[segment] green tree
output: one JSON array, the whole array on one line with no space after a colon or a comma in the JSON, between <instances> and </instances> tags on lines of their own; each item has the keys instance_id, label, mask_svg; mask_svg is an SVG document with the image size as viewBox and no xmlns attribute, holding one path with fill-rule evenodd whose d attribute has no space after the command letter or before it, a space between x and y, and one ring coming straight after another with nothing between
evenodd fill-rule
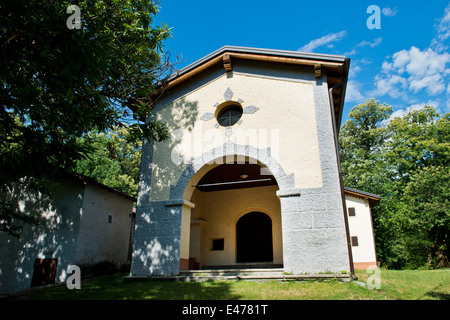
<instances>
[{"instance_id":1,"label":"green tree","mask_svg":"<svg viewBox=\"0 0 450 320\"><path fill-rule=\"evenodd\" d=\"M340 155L344 185L375 193L382 192L378 187L384 183L385 175L379 175L385 165L382 152L384 144L389 134L385 126L381 125L392 115L392 107L382 104L374 99L370 99L365 102L354 107L349 114L349 118L341 128L339 136Z\"/></svg>"},{"instance_id":2,"label":"green tree","mask_svg":"<svg viewBox=\"0 0 450 320\"><path fill-rule=\"evenodd\" d=\"M385 150L387 161L395 166L396 170L396 180L400 182L403 188L410 181L411 175L421 169L431 166L446 166L450 165L450 133L449 120L450 114L447 114L442 117L432 106L425 106L423 109L410 111L406 113L403 117L397 117L391 121L387 127L391 139L387 142Z\"/></svg>"},{"instance_id":3,"label":"green tree","mask_svg":"<svg viewBox=\"0 0 450 320\"><path fill-rule=\"evenodd\" d=\"M130 135L126 128L116 128L115 130L111 130L108 134L95 132L91 132L83 142L92 145L94 151L86 157L77 161L75 169L76 172L92 178L101 183L135 197L138 189L142 141L129 141Z\"/></svg>"},{"instance_id":4,"label":"green tree","mask_svg":"<svg viewBox=\"0 0 450 320\"><path fill-rule=\"evenodd\" d=\"M378 259L391 264L396 264L398 255L394 251L398 248L397 244L399 240L400 226L396 220L396 215L388 214L398 212L400 203L396 199L396 189L391 178L396 170L386 161L384 149L390 133L387 129L385 124L393 112L392 107L371 98L364 103L356 106L350 111L348 120L341 127L339 138L341 165L344 185L350 187L377 194L381 196L380 204L372 209L373 225Z\"/></svg>"},{"instance_id":5,"label":"green tree","mask_svg":"<svg viewBox=\"0 0 450 320\"><path fill-rule=\"evenodd\" d=\"M339 140L341 151L343 179L346 186L353 187L381 195L380 204L373 209L373 222L378 258L387 266L395 268L417 267L425 265L440 266L448 265L448 246L447 241L449 226L448 179L450 136L449 113L442 116L432 107L426 106L422 109L408 112L403 116L390 119L393 109L372 99L365 103L354 107L350 114L350 118L341 129Z\"/></svg>"},{"instance_id":6,"label":"green tree","mask_svg":"<svg viewBox=\"0 0 450 320\"><path fill-rule=\"evenodd\" d=\"M403 116L394 119L387 125L391 133L391 138L386 144L386 152L388 161L397 169L392 179L396 182L398 201L402 205L396 214L397 219L402 226L402 253L405 265L411 267L432 266L448 266L448 232L450 228L449 185L450 147L450 114L441 115L432 107L426 106L422 109L409 112Z\"/></svg>"},{"instance_id":7,"label":"green tree","mask_svg":"<svg viewBox=\"0 0 450 320\"><path fill-rule=\"evenodd\" d=\"M450 171L448 166L442 167L429 166L420 169L412 176L405 189L403 200L407 209L404 213L406 221L405 226L405 242L408 264L412 267L422 267L425 263L429 266L444 267L449 267L449 249L448 239L450 227L450 202L449 181Z\"/></svg>"},{"instance_id":8,"label":"green tree","mask_svg":"<svg viewBox=\"0 0 450 320\"><path fill-rule=\"evenodd\" d=\"M78 140L93 130L104 132L127 123L131 138L137 140L145 138L161 141L168 137L166 126L150 117L147 123L142 120L152 112L152 93L158 80L170 73L173 66L169 61L162 62L162 42L171 35L167 25L153 26L152 21L158 10L153 1L145 0L72 1L4 0L0 6L2 24L0 28L0 117L0 194L25 177L34 177L39 181L57 175L63 170L72 170L76 162L92 150ZM13 221L21 220L20 216L10 219L13 208L5 204L0 204L0 231L10 232ZM81 29L68 29L66 22L70 15L65 12L70 4L79 6L81 13Z\"/></svg>"}]
</instances>

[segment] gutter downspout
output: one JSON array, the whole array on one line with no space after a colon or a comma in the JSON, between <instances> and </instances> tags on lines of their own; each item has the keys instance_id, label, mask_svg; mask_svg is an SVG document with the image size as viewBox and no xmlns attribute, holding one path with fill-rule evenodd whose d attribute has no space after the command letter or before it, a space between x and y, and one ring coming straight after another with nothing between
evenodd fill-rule
<instances>
[{"instance_id":1,"label":"gutter downspout","mask_svg":"<svg viewBox=\"0 0 450 320\"><path fill-rule=\"evenodd\" d=\"M348 252L350 268L350 274L355 281L357 278L354 272L354 267L352 253L352 249L351 245L349 228L348 224L347 209L345 199L345 194L342 175L339 150L337 129L336 128L336 122L334 110L334 104L332 96L333 96L332 91L342 86L348 82L348 78L345 76L343 81L329 89L329 98L331 107L332 121L335 145L337 163L338 167L338 171L341 193L341 198L343 207L345 227L346 233Z\"/></svg>"}]
</instances>

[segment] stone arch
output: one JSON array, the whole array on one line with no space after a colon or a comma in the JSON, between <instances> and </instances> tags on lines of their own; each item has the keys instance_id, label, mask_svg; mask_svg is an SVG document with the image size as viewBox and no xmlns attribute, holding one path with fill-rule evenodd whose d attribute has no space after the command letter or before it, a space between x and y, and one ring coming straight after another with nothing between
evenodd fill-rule
<instances>
[{"instance_id":1,"label":"stone arch","mask_svg":"<svg viewBox=\"0 0 450 320\"><path fill-rule=\"evenodd\" d=\"M184 199L189 201L195 188L193 187L200 179L204 174L218 165L237 159L237 161L243 161L246 159L252 161L251 163L259 164L267 168L275 178L279 187L279 193L292 192L295 190L295 185L294 174L286 174L283 168L276 158L271 153L271 148L259 149L249 145L239 145L228 140L224 145L209 150L197 157L192 159L183 171L176 185L171 187L169 200L179 200Z\"/></svg>"},{"instance_id":2,"label":"stone arch","mask_svg":"<svg viewBox=\"0 0 450 320\"><path fill-rule=\"evenodd\" d=\"M200 156L192 159L180 175L177 185L171 186L170 197L168 202L173 205L179 205L183 206L183 218L181 232L180 268L184 269L188 269L188 259L191 259L190 251L187 244L191 242L191 230L189 222L191 218L191 209L196 208L195 201L191 202L195 187L203 176L211 170L222 164L230 163L230 164L247 162L251 164L255 164L268 169L268 173L275 178L278 186L277 196L280 191L282 196L286 193L290 193L294 188L294 175L286 173L276 158L272 156L270 148L259 149L248 145L239 145L228 140L224 145L207 151ZM275 240L275 236L271 233L271 261L275 261L275 251L277 255L277 261L282 260L282 248L277 248L282 245L281 234L282 230L280 229ZM272 222L273 217L262 210L254 209L267 215ZM236 245L236 230L234 230L233 241ZM282 221L277 221L277 231ZM195 231L196 237L198 236L198 231ZM275 245L273 241L276 241L277 249ZM234 250L236 255L236 246Z\"/></svg>"}]
</instances>

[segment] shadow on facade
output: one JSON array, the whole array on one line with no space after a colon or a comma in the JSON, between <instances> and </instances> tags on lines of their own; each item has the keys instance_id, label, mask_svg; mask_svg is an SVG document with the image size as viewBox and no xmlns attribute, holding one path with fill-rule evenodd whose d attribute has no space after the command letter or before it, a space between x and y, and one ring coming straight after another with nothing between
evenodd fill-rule
<instances>
[{"instance_id":1,"label":"shadow on facade","mask_svg":"<svg viewBox=\"0 0 450 320\"><path fill-rule=\"evenodd\" d=\"M4 195L11 204L15 203L15 208L23 214L34 214L40 217L38 225L20 223L22 227L20 238L13 237L5 233L0 233L0 294L7 294L12 292L29 288L32 282L36 259L57 259L57 265L51 264L59 271L54 274L56 283L65 279L66 273L64 266L75 263L76 245L80 222L83 197L82 186L75 184L68 186L55 185L59 189L57 193L44 194L36 190L30 190L22 185L17 185L8 195Z\"/></svg>"},{"instance_id":2,"label":"shadow on facade","mask_svg":"<svg viewBox=\"0 0 450 320\"><path fill-rule=\"evenodd\" d=\"M151 161L143 162L144 163L152 164L151 170L141 170L139 198L145 197L149 199L150 195L150 187L142 185L142 181L151 181L151 175L158 177L157 182L152 185L153 190L151 190L152 195L164 193L171 183L175 184L181 174L187 165L183 162L182 155L179 155L176 147L183 141L183 132L192 132L194 128L194 124L198 115L198 102L187 101L183 98L174 103L173 107L166 107L170 112L166 125L171 131L171 136L167 141L161 142L155 142L155 146L158 147L158 154L162 156L165 160L155 162ZM153 158L153 152L154 144L147 144L147 148L152 150L143 150L143 160L147 157ZM179 161L176 166L173 163ZM182 130L177 128L182 128Z\"/></svg>"}]
</instances>

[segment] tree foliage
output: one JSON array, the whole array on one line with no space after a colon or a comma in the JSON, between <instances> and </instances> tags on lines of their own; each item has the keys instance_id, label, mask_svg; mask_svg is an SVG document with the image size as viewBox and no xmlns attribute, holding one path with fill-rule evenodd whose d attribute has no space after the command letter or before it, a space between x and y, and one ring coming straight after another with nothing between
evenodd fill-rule
<instances>
[{"instance_id":1,"label":"tree foliage","mask_svg":"<svg viewBox=\"0 0 450 320\"><path fill-rule=\"evenodd\" d=\"M385 175L374 175L373 172L378 167L385 166L382 152L381 152L388 133L385 127L380 125L389 118L392 113L392 107L385 104L381 104L373 99L371 99L364 104L360 104L354 107L350 112L348 121L342 126L339 137L342 172L345 179L346 186L352 186L355 188L375 193L379 192L377 186L384 184Z\"/></svg>"},{"instance_id":2,"label":"tree foliage","mask_svg":"<svg viewBox=\"0 0 450 320\"><path fill-rule=\"evenodd\" d=\"M431 265L439 267L444 267L449 266L449 250L448 235L450 228L450 204L449 181L450 171L448 166L428 166L420 169L412 175L405 189L402 200L408 207L403 211L405 222L406 252L408 256L409 264L415 266L423 264L424 261Z\"/></svg>"},{"instance_id":3,"label":"tree foliage","mask_svg":"<svg viewBox=\"0 0 450 320\"><path fill-rule=\"evenodd\" d=\"M346 123L341 128L339 140L341 151L341 160L344 185L375 193L381 196L380 204L373 209L374 229L378 257L386 266L396 268L431 266L448 266L449 249L448 240L448 233L450 229L449 186L450 114L440 115L433 107L427 106L419 110L409 110L404 116L392 118L392 108L372 99L353 108Z\"/></svg>"},{"instance_id":4,"label":"tree foliage","mask_svg":"<svg viewBox=\"0 0 450 320\"><path fill-rule=\"evenodd\" d=\"M138 188L142 141L130 141L130 134L126 128L116 128L108 133L91 132L87 137L83 139L82 143L87 143L91 145L94 151L84 158L77 161L75 169L76 172L90 177L101 183L130 195L136 197Z\"/></svg>"},{"instance_id":5,"label":"tree foliage","mask_svg":"<svg viewBox=\"0 0 450 320\"><path fill-rule=\"evenodd\" d=\"M143 137L160 141L168 137L166 126L150 117L147 123L143 121L146 115L150 115L152 110L152 95L156 82L170 72L173 66L169 61L163 61L162 48L164 40L170 36L170 30L165 24L153 27L152 22L159 8L153 1L145 0L72 1L52 0L45 1L29 0L4 0L0 6L2 21L0 33L0 193L25 177L34 177L41 180L58 174L63 170L72 170L79 159L92 151L91 145L83 143L79 138L84 137L91 131L106 132L110 129L120 127L125 123L131 140L139 140ZM69 29L65 21L71 16L66 11L69 5L77 5L81 12L81 29ZM13 213L8 205L0 205L0 231L7 231L11 220L6 218Z\"/></svg>"}]
</instances>

